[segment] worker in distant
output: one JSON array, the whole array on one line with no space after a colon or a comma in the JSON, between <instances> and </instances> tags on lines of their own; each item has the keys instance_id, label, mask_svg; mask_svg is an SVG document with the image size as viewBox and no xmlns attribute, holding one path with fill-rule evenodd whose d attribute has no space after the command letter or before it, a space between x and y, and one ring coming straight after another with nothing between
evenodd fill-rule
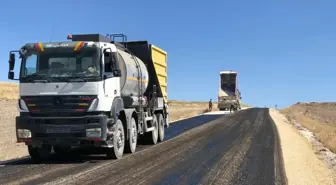
<instances>
[{"instance_id":1,"label":"worker in distant","mask_svg":"<svg viewBox=\"0 0 336 185\"><path fill-rule=\"evenodd\" d=\"M212 111L212 99L210 99L209 104L209 111Z\"/></svg>"}]
</instances>

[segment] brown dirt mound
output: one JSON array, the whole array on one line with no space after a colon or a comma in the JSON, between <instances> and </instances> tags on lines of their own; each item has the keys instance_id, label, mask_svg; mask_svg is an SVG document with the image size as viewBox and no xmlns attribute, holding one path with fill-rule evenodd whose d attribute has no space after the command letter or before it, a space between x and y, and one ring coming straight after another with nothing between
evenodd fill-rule
<instances>
[{"instance_id":1,"label":"brown dirt mound","mask_svg":"<svg viewBox=\"0 0 336 185\"><path fill-rule=\"evenodd\" d=\"M314 102L308 103L301 103L299 102L289 107L280 111L285 114L288 119L290 120L294 119L300 124L309 130L314 133L317 138L324 146L328 148L335 153L336 151L336 102L328 102L318 103Z\"/></svg>"}]
</instances>

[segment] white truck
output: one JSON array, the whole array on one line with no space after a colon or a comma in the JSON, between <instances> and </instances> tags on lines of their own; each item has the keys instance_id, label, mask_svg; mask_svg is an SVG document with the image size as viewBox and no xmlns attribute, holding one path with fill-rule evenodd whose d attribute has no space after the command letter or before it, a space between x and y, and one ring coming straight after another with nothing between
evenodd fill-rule
<instances>
[{"instance_id":1,"label":"white truck","mask_svg":"<svg viewBox=\"0 0 336 185\"><path fill-rule=\"evenodd\" d=\"M236 111L241 108L240 103L241 98L241 94L239 90L238 89L238 76L236 71L230 70L223 70L221 71L220 72L219 86L218 95L218 108L221 110L226 110L230 109L231 110Z\"/></svg>"},{"instance_id":2,"label":"white truck","mask_svg":"<svg viewBox=\"0 0 336 185\"><path fill-rule=\"evenodd\" d=\"M18 110L21 114L16 117L16 127L17 141L26 143L31 159L37 160L48 159L53 149L56 154L63 154L73 147L102 147L106 149L106 155L110 158L121 158L124 152L134 153L136 149L139 138L149 143L155 144L164 140L165 130L169 125L168 121L167 98L167 53L161 49L145 41L134 41L128 42L126 36L122 34L116 34L104 36L99 34L84 34L80 35L68 35L68 41L47 43L38 42L25 44L20 50L10 52L8 79L19 80L19 87ZM20 55L20 72L19 79L14 79L15 52ZM119 38L119 43L115 40Z\"/></svg>"}]
</instances>

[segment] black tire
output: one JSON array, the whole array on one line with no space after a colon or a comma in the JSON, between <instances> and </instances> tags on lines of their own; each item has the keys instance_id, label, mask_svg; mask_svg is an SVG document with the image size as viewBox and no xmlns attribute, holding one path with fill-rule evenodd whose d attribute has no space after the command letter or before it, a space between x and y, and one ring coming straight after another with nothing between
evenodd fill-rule
<instances>
[{"instance_id":1,"label":"black tire","mask_svg":"<svg viewBox=\"0 0 336 185\"><path fill-rule=\"evenodd\" d=\"M128 153L134 153L136 149L138 136L136 122L134 118L132 116L130 127L131 130L129 134L129 139L126 141L125 146L125 152Z\"/></svg>"},{"instance_id":2,"label":"black tire","mask_svg":"<svg viewBox=\"0 0 336 185\"><path fill-rule=\"evenodd\" d=\"M163 118L163 116L160 112L158 115L157 113L158 123L158 141L160 142L164 141L165 131L165 122Z\"/></svg>"},{"instance_id":3,"label":"black tire","mask_svg":"<svg viewBox=\"0 0 336 185\"><path fill-rule=\"evenodd\" d=\"M42 147L40 148L36 148L30 145L28 145L28 150L30 157L31 155L32 160L37 161L42 161L47 160L50 156L52 147L49 145L42 145Z\"/></svg>"},{"instance_id":4,"label":"black tire","mask_svg":"<svg viewBox=\"0 0 336 185\"><path fill-rule=\"evenodd\" d=\"M106 154L109 159L118 159L122 158L124 152L125 144L125 136L124 127L120 119L118 119L116 123L113 125L114 129L114 131L113 138L111 138L113 141L113 147L111 148L107 148Z\"/></svg>"},{"instance_id":5,"label":"black tire","mask_svg":"<svg viewBox=\"0 0 336 185\"><path fill-rule=\"evenodd\" d=\"M145 133L145 140L146 144L151 144L153 145L157 144L158 138L158 121L156 116L154 113L153 118L152 125L154 126L154 130L149 132Z\"/></svg>"}]
</instances>

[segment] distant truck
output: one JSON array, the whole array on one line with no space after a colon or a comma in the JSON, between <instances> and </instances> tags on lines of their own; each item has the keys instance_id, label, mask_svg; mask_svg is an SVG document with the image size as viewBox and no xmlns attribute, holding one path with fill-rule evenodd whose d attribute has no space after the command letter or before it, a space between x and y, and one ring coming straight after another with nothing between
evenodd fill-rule
<instances>
[{"instance_id":1,"label":"distant truck","mask_svg":"<svg viewBox=\"0 0 336 185\"><path fill-rule=\"evenodd\" d=\"M235 71L229 70L231 71L220 71L219 87L218 94L218 106L219 110L227 110L231 109L234 111L241 109L240 102L241 98L241 94L239 90L238 89L238 76L236 71Z\"/></svg>"},{"instance_id":2,"label":"distant truck","mask_svg":"<svg viewBox=\"0 0 336 185\"><path fill-rule=\"evenodd\" d=\"M134 153L136 149L138 138L150 144L155 144L164 140L165 128L169 126L168 121L167 98L167 53L161 49L145 41L134 41L128 42L126 36L122 34L116 34L105 36L98 34L85 34L81 35L68 35L68 41L45 43L38 42L26 44L17 51L10 51L8 79L14 80L15 53L19 53L20 59L19 92L18 109L20 114L16 119L16 127L17 141L26 143L30 155L34 160L47 159L53 148L56 153L64 154L74 146L81 147L102 147L106 149L106 155L111 158L121 158L124 152ZM119 42L115 41L116 37L123 40Z\"/></svg>"}]
</instances>

